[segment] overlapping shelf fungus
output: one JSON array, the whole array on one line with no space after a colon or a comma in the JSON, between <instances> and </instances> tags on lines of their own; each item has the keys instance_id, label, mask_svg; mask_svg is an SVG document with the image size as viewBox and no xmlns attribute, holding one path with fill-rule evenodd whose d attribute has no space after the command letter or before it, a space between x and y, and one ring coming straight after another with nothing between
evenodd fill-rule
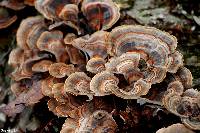
<instances>
[{"instance_id":1,"label":"overlapping shelf fungus","mask_svg":"<svg viewBox=\"0 0 200 133\"><path fill-rule=\"evenodd\" d=\"M16 33L17 47L11 51L8 62L14 69L11 75L12 81L11 89L17 98L0 109L9 116L22 112L25 107L39 102L44 96L49 97L48 106L49 110L59 117L68 117L62 127L61 133L112 133L116 132L118 128L118 124L113 116L116 107L104 99L107 95L114 97L118 97L124 100L131 99L153 104L165 108L171 113L181 118L183 124L175 124L167 128L160 129L157 133L177 132L183 129L187 132L194 132L191 130L200 130L200 92L192 88L192 76L189 70L184 67L182 54L176 49L177 45L177 38L168 33L152 27L136 25L122 25L114 26L120 17L120 8L111 0L36 0L29 3L34 6L41 16L32 16L27 18L22 21ZM163 92L156 93L154 97L150 97L153 89L152 85L162 84L164 81L166 85L161 89ZM2 17L2 23L0 23L0 27L6 27L12 23L15 19ZM12 6L12 0L8 0L0 2L6 7ZM93 34L87 34L88 30L80 26L84 22ZM24 6L27 1L20 3ZM6 20L9 24L3 24Z\"/></svg>"}]
</instances>

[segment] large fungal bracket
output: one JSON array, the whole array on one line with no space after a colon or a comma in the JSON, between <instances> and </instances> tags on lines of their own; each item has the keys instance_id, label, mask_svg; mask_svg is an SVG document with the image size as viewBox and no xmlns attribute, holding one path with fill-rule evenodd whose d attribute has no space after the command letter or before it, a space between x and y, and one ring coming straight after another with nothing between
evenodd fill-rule
<instances>
[{"instance_id":1,"label":"large fungal bracket","mask_svg":"<svg viewBox=\"0 0 200 133\"><path fill-rule=\"evenodd\" d=\"M144 28L145 27L136 26L132 26L128 25L130 26L120 26L116 28L113 29L109 35L110 42L112 47L109 48L111 48L109 53L110 53L116 56L120 56L124 53L129 52L134 52L140 55L140 58L144 60L146 62L148 71L144 72L145 77L145 81L146 80L153 83L157 83L162 81L165 77L166 72L171 60L170 55L170 50L167 44L160 39L158 37L151 33L145 33L148 31L148 27ZM152 32L154 31L153 30L158 31L152 28ZM141 31L137 31L139 30L139 27ZM162 31L160 31L163 35ZM166 36L168 35L169 36L167 33Z\"/></svg>"},{"instance_id":2,"label":"large fungal bracket","mask_svg":"<svg viewBox=\"0 0 200 133\"><path fill-rule=\"evenodd\" d=\"M181 82L179 81L175 81L171 83L170 83L168 87L168 89L166 93L163 97L163 104L166 108L168 110L178 116L181 117L182 122L188 127L195 130L199 130L200 129L199 122L200 124L200 120L199 118L200 114L199 100L200 95L199 91L193 89L189 89L185 91L184 92L184 88Z\"/></svg>"},{"instance_id":3,"label":"large fungal bracket","mask_svg":"<svg viewBox=\"0 0 200 133\"><path fill-rule=\"evenodd\" d=\"M60 31L45 31L45 33L44 31L38 39L37 42L37 47L42 51L47 51L53 53L55 55L57 62L65 62L67 61L69 57L68 58L67 51L65 49L63 42L63 33Z\"/></svg>"}]
</instances>

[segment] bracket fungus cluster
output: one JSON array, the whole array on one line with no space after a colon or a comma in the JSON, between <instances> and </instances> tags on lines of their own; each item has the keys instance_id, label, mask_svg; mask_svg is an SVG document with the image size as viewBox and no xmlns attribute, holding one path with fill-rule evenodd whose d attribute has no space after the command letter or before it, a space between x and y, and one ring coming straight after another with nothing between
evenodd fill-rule
<instances>
[{"instance_id":1,"label":"bracket fungus cluster","mask_svg":"<svg viewBox=\"0 0 200 133\"><path fill-rule=\"evenodd\" d=\"M26 5L33 6L35 0L4 0L0 1L0 29L2 29L6 28L12 24L17 20L17 15L13 13L10 12L14 11L18 11L24 9Z\"/></svg>"},{"instance_id":2,"label":"bracket fungus cluster","mask_svg":"<svg viewBox=\"0 0 200 133\"><path fill-rule=\"evenodd\" d=\"M17 47L11 51L8 62L14 69L11 75L13 82L11 89L17 98L6 106L0 109L5 113L11 116L22 111L24 107L38 102L45 96L49 97L48 106L49 110L59 117L68 117L65 122L60 133L66 133L70 132L74 133L87 132L101 133L105 132L114 133L117 128L117 124L112 116L115 108L102 100L106 95L116 96L125 99L132 99L143 100L148 103L155 104L165 107L168 111L181 118L183 124L187 127L193 130L200 130L200 92L192 88L192 76L189 70L183 66L182 54L176 50L177 44L176 38L168 33L152 27L133 25L124 25L113 27L120 17L119 7L111 0L35 0L34 5L31 0L23 1L32 5L44 16L35 16L26 18L21 23L16 33ZM87 21L91 31L96 31L90 35L86 34L80 34L73 31L57 28L61 25L55 23L66 23L73 27L81 27L81 23L80 19ZM161 97L158 102L153 99L148 98L148 94L153 90L152 86L164 82L168 82ZM56 29L48 28L52 25L46 21L50 21L54 22ZM164 131L157 131L160 133L168 132L168 130L181 130L168 128ZM179 128L184 125L178 125ZM29 95L32 98L28 99Z\"/></svg>"}]
</instances>

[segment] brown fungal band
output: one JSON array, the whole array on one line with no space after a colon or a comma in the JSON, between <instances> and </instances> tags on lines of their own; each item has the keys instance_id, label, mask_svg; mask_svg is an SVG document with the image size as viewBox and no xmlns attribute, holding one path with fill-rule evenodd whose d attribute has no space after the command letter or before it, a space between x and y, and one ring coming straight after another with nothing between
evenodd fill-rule
<instances>
[{"instance_id":1,"label":"brown fungal band","mask_svg":"<svg viewBox=\"0 0 200 133\"><path fill-rule=\"evenodd\" d=\"M17 16L15 15L8 14L10 13L4 8L0 7L0 29L2 29L6 28L12 24L17 20Z\"/></svg>"}]
</instances>

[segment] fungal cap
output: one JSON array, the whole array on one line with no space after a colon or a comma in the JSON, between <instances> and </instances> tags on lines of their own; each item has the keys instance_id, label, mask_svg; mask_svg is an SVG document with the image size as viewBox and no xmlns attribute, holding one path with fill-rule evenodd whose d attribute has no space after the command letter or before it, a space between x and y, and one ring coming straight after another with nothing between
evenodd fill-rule
<instances>
[{"instance_id":1,"label":"fungal cap","mask_svg":"<svg viewBox=\"0 0 200 133\"><path fill-rule=\"evenodd\" d=\"M46 31L42 33L37 42L37 47L42 51L47 51L53 53L55 55L57 62L66 62L64 61L68 60L68 56L63 43L62 41L63 39L63 33L60 31L54 30L56 31Z\"/></svg>"},{"instance_id":2,"label":"fungal cap","mask_svg":"<svg viewBox=\"0 0 200 133\"><path fill-rule=\"evenodd\" d=\"M92 58L87 62L86 67L87 71L91 72L92 73L97 73L101 72L105 70L105 63L106 63L104 59L99 57L95 57L93 58Z\"/></svg>"},{"instance_id":3,"label":"fungal cap","mask_svg":"<svg viewBox=\"0 0 200 133\"><path fill-rule=\"evenodd\" d=\"M109 33L105 31L98 31L94 33L91 36L87 35L83 37L79 37L79 38L73 40L72 45L78 49L83 51L87 53L90 57L91 58L97 56L104 58L106 58L108 54L107 53L108 45L107 38L108 40L108 35Z\"/></svg>"},{"instance_id":4,"label":"fungal cap","mask_svg":"<svg viewBox=\"0 0 200 133\"><path fill-rule=\"evenodd\" d=\"M62 78L66 76L68 76L75 72L75 70L74 65L70 64L71 65L64 64L66 63L54 63L50 65L49 70L50 75L52 75L54 77L58 78Z\"/></svg>"},{"instance_id":5,"label":"fungal cap","mask_svg":"<svg viewBox=\"0 0 200 133\"><path fill-rule=\"evenodd\" d=\"M77 38L75 34L73 33L69 33L65 35L64 39L64 43L68 45L72 44L73 40Z\"/></svg>"},{"instance_id":6,"label":"fungal cap","mask_svg":"<svg viewBox=\"0 0 200 133\"><path fill-rule=\"evenodd\" d=\"M44 23L44 18L40 16L35 16L33 17L29 17L23 20L22 21L17 31L16 36L17 44L20 48L25 49L29 49L29 47L27 43L27 40L29 32L31 31L33 26L38 25L38 24L41 25Z\"/></svg>"},{"instance_id":7,"label":"fungal cap","mask_svg":"<svg viewBox=\"0 0 200 133\"><path fill-rule=\"evenodd\" d=\"M10 13L7 11L8 10L2 7L0 7L0 29L2 29L6 28L12 24L17 20L17 16L15 15L8 14ZM1 6L1 2L0 4Z\"/></svg>"},{"instance_id":8,"label":"fungal cap","mask_svg":"<svg viewBox=\"0 0 200 133\"><path fill-rule=\"evenodd\" d=\"M73 73L66 79L64 87L64 91L70 93L74 95L91 95L90 87L89 84L91 79L83 72L77 72Z\"/></svg>"},{"instance_id":9,"label":"fungal cap","mask_svg":"<svg viewBox=\"0 0 200 133\"><path fill-rule=\"evenodd\" d=\"M114 133L116 131L117 125L115 121L112 117L112 115L107 112L103 110L98 110L94 112L90 115L84 118L80 123L80 127L76 130L77 132L88 131L88 132L90 131L99 133L101 132L105 132Z\"/></svg>"},{"instance_id":10,"label":"fungal cap","mask_svg":"<svg viewBox=\"0 0 200 133\"><path fill-rule=\"evenodd\" d=\"M177 41L176 37L173 36L168 33L155 28L151 27L136 25L123 25L121 26L116 27L111 31L110 35L111 43L115 44L118 43L122 43L120 39L124 40L123 39L124 37L133 36L133 35L137 37L143 38L153 38L150 40L155 40L155 38L160 41L159 42L163 47L163 45L167 45L166 50L169 50L170 53L174 53L177 46ZM130 48L131 44L134 46L136 45L132 43L131 43L129 45ZM127 47L126 49L128 49Z\"/></svg>"},{"instance_id":11,"label":"fungal cap","mask_svg":"<svg viewBox=\"0 0 200 133\"><path fill-rule=\"evenodd\" d=\"M82 8L81 9L83 13L86 17L89 23L89 24L93 30L98 30L103 29L101 30L106 30L112 27L118 20L120 16L119 7L111 0L102 0L100 1L96 0L90 1L92 0L84 0L82 4Z\"/></svg>"},{"instance_id":12,"label":"fungal cap","mask_svg":"<svg viewBox=\"0 0 200 133\"><path fill-rule=\"evenodd\" d=\"M111 73L107 71L103 71L103 72L96 74L92 79L90 83L90 90L93 91L96 96L103 96L111 94L111 93L110 89L113 88L113 89L118 88L117 86L119 81L118 78L115 77L114 74Z\"/></svg>"},{"instance_id":13,"label":"fungal cap","mask_svg":"<svg viewBox=\"0 0 200 133\"><path fill-rule=\"evenodd\" d=\"M32 66L32 71L37 72L47 72L48 71L51 64L53 64L53 62L49 60L42 60L36 63Z\"/></svg>"},{"instance_id":14,"label":"fungal cap","mask_svg":"<svg viewBox=\"0 0 200 133\"><path fill-rule=\"evenodd\" d=\"M17 48L13 49L10 53L8 63L8 64L14 67L20 66L19 65L23 62L24 62L23 58L24 60L23 56L24 58L24 53L23 49L19 48Z\"/></svg>"}]
</instances>

